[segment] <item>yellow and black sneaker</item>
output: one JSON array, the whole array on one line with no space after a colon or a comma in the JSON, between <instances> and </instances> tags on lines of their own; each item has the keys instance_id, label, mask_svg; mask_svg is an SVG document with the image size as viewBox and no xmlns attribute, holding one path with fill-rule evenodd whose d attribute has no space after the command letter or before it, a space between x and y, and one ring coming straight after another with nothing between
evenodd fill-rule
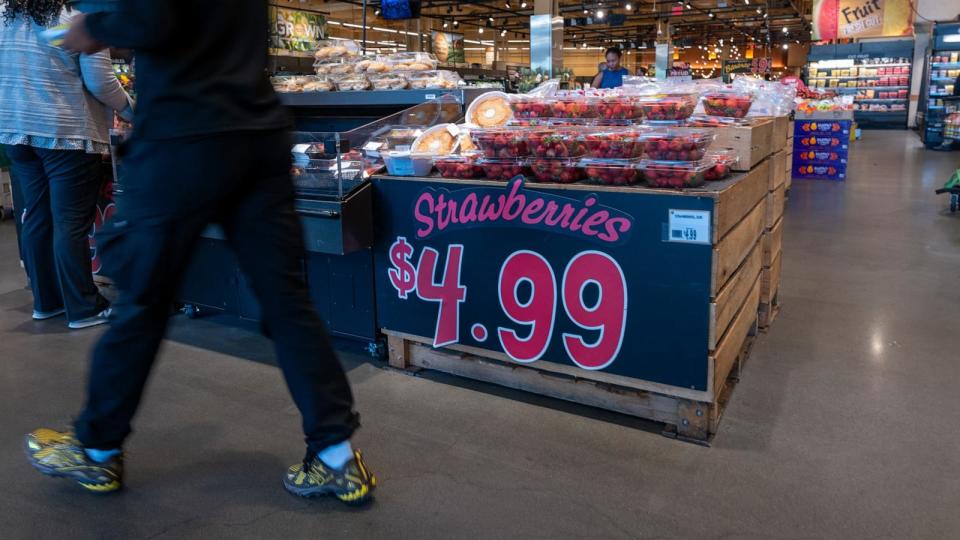
<instances>
[{"instance_id":1,"label":"yellow and black sneaker","mask_svg":"<svg viewBox=\"0 0 960 540\"><path fill-rule=\"evenodd\" d=\"M327 466L316 456L290 467L283 478L284 486L289 492L301 497L312 498L324 495L333 495L345 503L352 505L362 505L372 500L374 490L377 484L376 478L367 468L359 451L354 451L354 457L339 470Z\"/></svg>"},{"instance_id":2,"label":"yellow and black sneaker","mask_svg":"<svg viewBox=\"0 0 960 540\"><path fill-rule=\"evenodd\" d=\"M97 493L106 493L116 491L122 488L123 464L122 454L115 455L102 463L98 463L89 457L72 433L55 431L51 429L41 428L27 435L25 439L25 448L28 459L33 467L45 475L72 479L85 489Z\"/></svg>"}]
</instances>

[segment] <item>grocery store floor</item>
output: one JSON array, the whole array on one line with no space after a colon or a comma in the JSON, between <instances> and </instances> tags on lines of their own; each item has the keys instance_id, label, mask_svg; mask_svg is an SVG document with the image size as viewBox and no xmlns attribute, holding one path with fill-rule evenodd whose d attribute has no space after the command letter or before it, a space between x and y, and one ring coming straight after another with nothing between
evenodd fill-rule
<instances>
[{"instance_id":1,"label":"grocery store floor","mask_svg":"<svg viewBox=\"0 0 960 540\"><path fill-rule=\"evenodd\" d=\"M854 145L848 182L795 182L789 199L784 244L783 311L770 332L758 340L711 449L661 437L653 424L442 376L416 377L387 370L366 358L357 344L341 344L365 423L356 440L383 481L374 506L350 510L331 500L308 502L286 495L279 482L284 467L300 458L298 419L273 366L269 344L250 329L226 326L211 320L178 318L154 376L128 450L128 491L100 498L32 472L20 452L20 436L37 425L64 425L80 405L88 348L100 331L68 332L61 321L35 323L29 320L30 297L15 259L14 230L7 222L0 229L0 537L146 538L331 537L369 538L578 537L611 538L957 538L960 534L960 433L955 424L960 415L960 216L947 213L947 198L932 193L960 163L960 155L922 150L914 132L869 132Z\"/></svg>"}]
</instances>

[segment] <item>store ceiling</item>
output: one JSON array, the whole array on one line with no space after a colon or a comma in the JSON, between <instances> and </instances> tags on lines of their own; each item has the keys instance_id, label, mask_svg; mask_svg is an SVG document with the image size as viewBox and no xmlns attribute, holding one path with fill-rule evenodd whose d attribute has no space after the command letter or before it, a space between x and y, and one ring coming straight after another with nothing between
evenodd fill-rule
<instances>
[{"instance_id":1,"label":"store ceiling","mask_svg":"<svg viewBox=\"0 0 960 540\"><path fill-rule=\"evenodd\" d=\"M651 44L658 36L658 30L665 33L667 24L672 25L674 41L694 45L721 38L732 42L765 44L768 40L772 44L810 41L809 13L812 0L770 0L763 2L752 0L713 0L681 2L574 0L560 0L560 11L565 20L565 41L568 46L601 46L618 45L625 48L633 48ZM464 33L469 38L493 39L505 31L509 38L526 38L529 33L529 18L533 13L534 0L423 0L421 16L434 20L433 29L440 30L446 21L448 31ZM373 11L379 6L379 0L369 0L367 6ZM349 4L362 5L362 0L347 0Z\"/></svg>"}]
</instances>

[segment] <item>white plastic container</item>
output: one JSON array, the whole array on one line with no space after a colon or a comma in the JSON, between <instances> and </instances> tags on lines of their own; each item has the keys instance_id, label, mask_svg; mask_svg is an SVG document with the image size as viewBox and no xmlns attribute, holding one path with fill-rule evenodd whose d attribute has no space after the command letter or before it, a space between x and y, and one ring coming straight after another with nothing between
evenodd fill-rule
<instances>
[{"instance_id":1,"label":"white plastic container","mask_svg":"<svg viewBox=\"0 0 960 540\"><path fill-rule=\"evenodd\" d=\"M432 155L423 153L412 153L408 151L390 151L383 154L383 158L389 174L393 176L428 176L433 167Z\"/></svg>"}]
</instances>

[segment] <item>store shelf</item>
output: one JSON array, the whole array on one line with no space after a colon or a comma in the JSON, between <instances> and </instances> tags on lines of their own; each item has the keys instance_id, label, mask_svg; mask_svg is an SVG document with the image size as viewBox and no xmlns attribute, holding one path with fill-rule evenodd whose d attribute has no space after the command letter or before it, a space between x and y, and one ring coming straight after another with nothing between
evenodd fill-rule
<instances>
[{"instance_id":1,"label":"store shelf","mask_svg":"<svg viewBox=\"0 0 960 540\"><path fill-rule=\"evenodd\" d=\"M470 103L481 94L492 91L491 89L478 89L464 88L455 90L441 89L393 90L377 91L373 90L363 91L347 91L288 93L279 93L281 100L285 105L292 106L319 107L348 107L390 105L416 105L435 98L445 94L453 94L459 102L465 105Z\"/></svg>"},{"instance_id":2,"label":"store shelf","mask_svg":"<svg viewBox=\"0 0 960 540\"><path fill-rule=\"evenodd\" d=\"M960 69L960 62L955 63L931 63L931 67L934 68L958 69Z\"/></svg>"},{"instance_id":3,"label":"store shelf","mask_svg":"<svg viewBox=\"0 0 960 540\"><path fill-rule=\"evenodd\" d=\"M854 102L882 102L895 101L893 102L900 101L907 101L907 98L855 98Z\"/></svg>"},{"instance_id":4,"label":"store shelf","mask_svg":"<svg viewBox=\"0 0 960 540\"><path fill-rule=\"evenodd\" d=\"M954 81L958 78L956 77L930 77L931 82L932 81L941 80L950 81Z\"/></svg>"},{"instance_id":5,"label":"store shelf","mask_svg":"<svg viewBox=\"0 0 960 540\"><path fill-rule=\"evenodd\" d=\"M912 65L908 63L895 63L893 64L858 64L852 67L861 68L870 68L891 67L908 67Z\"/></svg>"},{"instance_id":6,"label":"store shelf","mask_svg":"<svg viewBox=\"0 0 960 540\"><path fill-rule=\"evenodd\" d=\"M836 89L841 90L873 90L908 89L910 86L903 85L901 86L870 86L848 87L836 87Z\"/></svg>"},{"instance_id":7,"label":"store shelf","mask_svg":"<svg viewBox=\"0 0 960 540\"><path fill-rule=\"evenodd\" d=\"M876 76L841 76L833 77L835 76L819 77L810 77L807 79L814 80L826 80L830 79L837 80L844 80L867 79L877 79L883 77L887 77L891 75L884 75L882 76L878 75Z\"/></svg>"}]
</instances>

